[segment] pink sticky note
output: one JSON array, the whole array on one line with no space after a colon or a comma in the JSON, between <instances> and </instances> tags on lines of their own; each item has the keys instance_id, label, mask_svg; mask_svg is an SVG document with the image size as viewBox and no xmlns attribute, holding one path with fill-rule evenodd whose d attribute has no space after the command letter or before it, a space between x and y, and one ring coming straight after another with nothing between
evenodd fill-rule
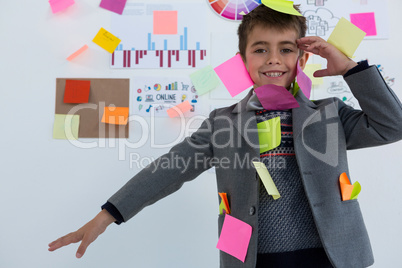
<instances>
[{"instance_id":1,"label":"pink sticky note","mask_svg":"<svg viewBox=\"0 0 402 268\"><path fill-rule=\"evenodd\" d=\"M254 85L254 83L251 78L241 58L240 54L237 55L228 60L215 68L214 69L216 73L219 77L232 97L237 95L248 88Z\"/></svg>"},{"instance_id":2,"label":"pink sticky note","mask_svg":"<svg viewBox=\"0 0 402 268\"><path fill-rule=\"evenodd\" d=\"M366 32L366 36L376 36L377 34L376 23L375 18L375 14L374 12L370 12L368 13L358 13L350 14L350 18L351 22L352 23L363 31Z\"/></svg>"},{"instance_id":3,"label":"pink sticky note","mask_svg":"<svg viewBox=\"0 0 402 268\"><path fill-rule=\"evenodd\" d=\"M225 214L225 217L221 232L218 243L216 247L221 250L235 257L240 260L244 263L246 256L252 232L252 227L248 224L240 220L235 218L228 214Z\"/></svg>"},{"instance_id":4,"label":"pink sticky note","mask_svg":"<svg viewBox=\"0 0 402 268\"><path fill-rule=\"evenodd\" d=\"M49 0L49 3L51 7L53 13L56 13L63 10L72 5L75 3L74 0Z\"/></svg>"},{"instance_id":5,"label":"pink sticky note","mask_svg":"<svg viewBox=\"0 0 402 268\"><path fill-rule=\"evenodd\" d=\"M159 11L155 10L154 12L153 10L153 34L163 34L176 35L178 32L178 12L176 11Z\"/></svg>"},{"instance_id":6,"label":"pink sticky note","mask_svg":"<svg viewBox=\"0 0 402 268\"><path fill-rule=\"evenodd\" d=\"M82 53L87 49L89 48L87 47L89 46L85 45L78 50L69 56L67 59L69 61L73 60L73 59Z\"/></svg>"},{"instance_id":7,"label":"pink sticky note","mask_svg":"<svg viewBox=\"0 0 402 268\"><path fill-rule=\"evenodd\" d=\"M100 4L100 7L116 13L121 15L122 14L127 1L128 0L102 0Z\"/></svg>"},{"instance_id":8,"label":"pink sticky note","mask_svg":"<svg viewBox=\"0 0 402 268\"><path fill-rule=\"evenodd\" d=\"M292 94L284 87L271 84L267 84L257 88L254 90L256 94L264 109L269 110L283 110L295 108L299 107L298 103Z\"/></svg>"},{"instance_id":9,"label":"pink sticky note","mask_svg":"<svg viewBox=\"0 0 402 268\"><path fill-rule=\"evenodd\" d=\"M297 63L297 82L300 88L306 97L307 97L309 100L311 91L312 83L311 79L304 73L299 64L299 60Z\"/></svg>"},{"instance_id":10,"label":"pink sticky note","mask_svg":"<svg viewBox=\"0 0 402 268\"><path fill-rule=\"evenodd\" d=\"M190 101L185 101L173 107L168 109L167 112L169 117L171 117L171 118L180 116L180 114L184 113L192 109L194 107L188 102Z\"/></svg>"}]
</instances>

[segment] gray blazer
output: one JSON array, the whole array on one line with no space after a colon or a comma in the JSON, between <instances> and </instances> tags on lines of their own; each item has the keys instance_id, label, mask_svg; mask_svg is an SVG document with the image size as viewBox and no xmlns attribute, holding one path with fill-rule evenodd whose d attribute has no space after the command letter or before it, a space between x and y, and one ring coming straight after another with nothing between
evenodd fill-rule
<instances>
[{"instance_id":1,"label":"gray blazer","mask_svg":"<svg viewBox=\"0 0 402 268\"><path fill-rule=\"evenodd\" d=\"M346 150L387 144L402 139L402 106L395 94L385 83L377 68L372 67L344 78L358 100L362 110L355 110L336 98L309 101L300 90L296 98L301 106L292 110L295 152L303 184L324 249L334 267L368 267L374 262L369 239L357 200L342 201L338 180L341 173L346 172L349 176ZM246 105L252 93L251 90L248 96L235 105L213 111L196 132L140 172L108 200L117 208L126 222L145 207L178 190L184 182L194 179L201 173L212 166L216 166L217 190L228 194L232 216L252 225L253 231L245 263L223 252L220 253L221 267L245 267L252 268L256 266L257 247L259 188L258 177L252 161L259 161L259 148L255 112L246 110ZM189 163L188 168L174 167L175 158ZM224 217L220 215L218 219L219 233L222 226Z\"/></svg>"}]
</instances>

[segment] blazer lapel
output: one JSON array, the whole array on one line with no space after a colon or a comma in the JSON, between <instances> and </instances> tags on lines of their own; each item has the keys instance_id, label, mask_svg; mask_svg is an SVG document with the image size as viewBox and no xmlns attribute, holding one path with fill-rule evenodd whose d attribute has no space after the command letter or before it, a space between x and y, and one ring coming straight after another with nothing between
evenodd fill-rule
<instances>
[{"instance_id":1,"label":"blazer lapel","mask_svg":"<svg viewBox=\"0 0 402 268\"><path fill-rule=\"evenodd\" d=\"M315 116L319 111L316 110L317 106L305 96L301 90L299 90L295 98L298 102L300 106L292 109L293 132L294 140L296 140L302 132L304 128Z\"/></svg>"}]
</instances>

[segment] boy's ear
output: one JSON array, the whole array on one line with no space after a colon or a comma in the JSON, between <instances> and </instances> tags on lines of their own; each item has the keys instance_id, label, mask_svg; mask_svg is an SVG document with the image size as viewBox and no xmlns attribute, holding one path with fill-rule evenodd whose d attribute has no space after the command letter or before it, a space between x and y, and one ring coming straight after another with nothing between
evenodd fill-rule
<instances>
[{"instance_id":1,"label":"boy's ear","mask_svg":"<svg viewBox=\"0 0 402 268\"><path fill-rule=\"evenodd\" d=\"M246 63L245 58L243 58L242 54L241 57L244 63ZM236 52L236 55L240 54L240 52Z\"/></svg>"},{"instance_id":2,"label":"boy's ear","mask_svg":"<svg viewBox=\"0 0 402 268\"><path fill-rule=\"evenodd\" d=\"M300 56L299 60L299 64L302 70L304 70L305 67L307 62L310 55L309 53L304 52L302 56Z\"/></svg>"}]
</instances>

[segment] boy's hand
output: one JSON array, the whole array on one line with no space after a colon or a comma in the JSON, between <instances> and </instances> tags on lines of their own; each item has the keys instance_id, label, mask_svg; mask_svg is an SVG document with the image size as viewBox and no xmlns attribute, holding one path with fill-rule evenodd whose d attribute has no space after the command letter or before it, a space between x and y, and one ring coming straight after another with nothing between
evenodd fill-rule
<instances>
[{"instance_id":1,"label":"boy's hand","mask_svg":"<svg viewBox=\"0 0 402 268\"><path fill-rule=\"evenodd\" d=\"M314 77L321 77L328 76L343 75L352 68L358 64L352 60L345 55L341 52L335 47L319 37L313 36L300 38L296 41L299 48L303 50L320 56L327 59L327 69L319 70L314 73Z\"/></svg>"},{"instance_id":2,"label":"boy's hand","mask_svg":"<svg viewBox=\"0 0 402 268\"><path fill-rule=\"evenodd\" d=\"M68 245L72 243L76 243L82 241L77 251L76 256L77 258L81 258L84 254L87 248L92 242L96 240L98 236L106 230L107 226L114 222L115 220L106 210L102 210L97 216L82 227L78 230L74 232L68 234L54 241L49 244L49 251L53 251Z\"/></svg>"}]
</instances>

